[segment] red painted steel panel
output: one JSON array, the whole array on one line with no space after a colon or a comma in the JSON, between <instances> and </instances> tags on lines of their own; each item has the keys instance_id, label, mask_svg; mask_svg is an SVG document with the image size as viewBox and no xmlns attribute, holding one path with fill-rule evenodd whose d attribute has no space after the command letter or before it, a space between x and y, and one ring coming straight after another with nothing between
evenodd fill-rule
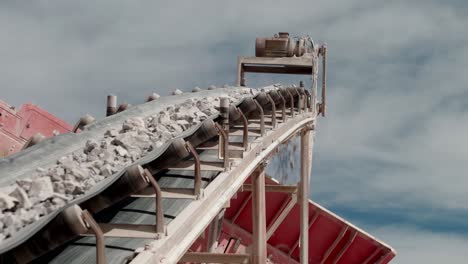
<instances>
[{"instance_id":1,"label":"red painted steel panel","mask_svg":"<svg viewBox=\"0 0 468 264\"><path fill-rule=\"evenodd\" d=\"M0 101L0 157L7 156L19 151L29 138L39 133L47 137L51 137L55 134L59 134L68 132L72 130L71 126L62 120L44 110L37 106L30 104L24 104L18 111L13 107L2 101Z\"/></svg>"},{"instance_id":2,"label":"red painted steel panel","mask_svg":"<svg viewBox=\"0 0 468 264\"><path fill-rule=\"evenodd\" d=\"M328 251L328 257L325 263L331 263L335 260L342 264L362 263L380 249L368 263L374 263L380 260L384 263L390 262L396 254L392 248L376 239L333 213L309 200L309 218L311 222L314 218L314 214L319 213L309 230L309 263L320 263ZM229 249L231 253L240 253L250 245L252 228L251 200L247 202L244 208L240 207L249 196L249 192L239 192L236 198L231 200L231 207L226 210L223 233L229 234L229 240L237 236L241 244L236 251ZM269 251L269 255L274 263L289 263L284 260L292 250L288 261L299 262L299 248L297 244L300 233L299 207L295 205L268 241L269 247L274 249L276 253L280 252L281 261L277 258L273 258L274 254ZM267 193L266 202L268 225L289 195L284 193ZM229 223L235 214L240 215L233 224ZM278 184L270 179L266 179L267 184Z\"/></svg>"}]
</instances>

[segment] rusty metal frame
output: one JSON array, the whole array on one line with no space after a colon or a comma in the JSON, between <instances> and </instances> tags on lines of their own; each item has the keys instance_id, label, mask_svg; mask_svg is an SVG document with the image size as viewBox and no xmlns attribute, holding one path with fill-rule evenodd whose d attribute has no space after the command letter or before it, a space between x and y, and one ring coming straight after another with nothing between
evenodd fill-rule
<instances>
[{"instance_id":1,"label":"rusty metal frame","mask_svg":"<svg viewBox=\"0 0 468 264\"><path fill-rule=\"evenodd\" d=\"M272 107L271 113L272 123L272 127L275 128L276 128L277 124L276 115L276 106L274 101L271 96L267 93L266 94L266 95Z\"/></svg>"},{"instance_id":2,"label":"rusty metal frame","mask_svg":"<svg viewBox=\"0 0 468 264\"><path fill-rule=\"evenodd\" d=\"M243 146L245 151L249 150L248 149L248 133L249 135L248 126L248 120L241 110L239 109L241 108L237 108L237 110L239 113L240 114L243 125Z\"/></svg>"},{"instance_id":3,"label":"rusty metal frame","mask_svg":"<svg viewBox=\"0 0 468 264\"><path fill-rule=\"evenodd\" d=\"M99 264L107 264L107 259L105 247L105 240L104 235L99 225L94 219L90 213L86 210L84 210L81 214L82 219L85 223L87 226L93 233L96 239L96 263Z\"/></svg>"},{"instance_id":4,"label":"rusty metal frame","mask_svg":"<svg viewBox=\"0 0 468 264\"><path fill-rule=\"evenodd\" d=\"M201 195L201 184L202 180L201 173L201 161L200 159L197 151L189 141L186 141L185 144L188 151L190 152L194 159L194 187L193 194L197 197L195 198L199 199Z\"/></svg>"},{"instance_id":5,"label":"rusty metal frame","mask_svg":"<svg viewBox=\"0 0 468 264\"><path fill-rule=\"evenodd\" d=\"M156 217L155 230L157 234L161 235L165 234L164 217L162 201L162 193L160 188L157 182L154 178L150 171L147 169L144 170L144 175L147 180L153 188L155 192L155 211Z\"/></svg>"},{"instance_id":6,"label":"rusty metal frame","mask_svg":"<svg viewBox=\"0 0 468 264\"><path fill-rule=\"evenodd\" d=\"M220 144L221 148L220 155L223 159L224 161L224 166L225 170L228 170L230 165L229 162L229 138L223 128L217 123L215 123L215 125L219 133L219 134L223 139L223 144Z\"/></svg>"},{"instance_id":7,"label":"rusty metal frame","mask_svg":"<svg viewBox=\"0 0 468 264\"><path fill-rule=\"evenodd\" d=\"M260 118L260 126L261 136L264 136L265 134L265 126L264 111L262 107L258 101L256 100L254 100L254 101L256 105L258 110L259 110Z\"/></svg>"},{"instance_id":8,"label":"rusty metal frame","mask_svg":"<svg viewBox=\"0 0 468 264\"><path fill-rule=\"evenodd\" d=\"M229 199L235 194L259 164L263 161L292 134L300 133L303 127L314 122L316 117L314 113L307 113L291 120L279 127L254 144L243 160L228 172L220 173L204 191L208 199L193 202L190 206L184 209L167 227L170 235L157 243L153 243L145 250L137 255L132 263L155 263L163 260L168 263L174 263L179 260L190 246L193 240L199 236Z\"/></svg>"}]
</instances>

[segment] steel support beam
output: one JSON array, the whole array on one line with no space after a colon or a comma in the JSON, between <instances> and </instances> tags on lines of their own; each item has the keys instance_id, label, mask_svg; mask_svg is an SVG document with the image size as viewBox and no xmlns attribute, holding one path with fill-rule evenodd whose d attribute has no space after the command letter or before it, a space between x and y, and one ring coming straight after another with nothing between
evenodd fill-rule
<instances>
[{"instance_id":1,"label":"steel support beam","mask_svg":"<svg viewBox=\"0 0 468 264\"><path fill-rule=\"evenodd\" d=\"M253 233L252 264L262 264L266 263L267 256L266 229L266 221L265 190L265 175L264 166L262 163L257 170L252 176L252 209Z\"/></svg>"},{"instance_id":2,"label":"steel support beam","mask_svg":"<svg viewBox=\"0 0 468 264\"><path fill-rule=\"evenodd\" d=\"M267 229L267 240L270 238L287 216L289 213L293 208L297 202L297 195L293 194L290 199L286 200L279 211L278 212L273 219L274 219Z\"/></svg>"},{"instance_id":3,"label":"steel support beam","mask_svg":"<svg viewBox=\"0 0 468 264\"><path fill-rule=\"evenodd\" d=\"M315 222L319 216L320 215L320 211L317 210L314 215L310 221L308 228L310 229ZM288 254L288 255L292 255L292 254L298 246L300 241L300 238L298 238L298 239L290 250Z\"/></svg>"},{"instance_id":4,"label":"steel support beam","mask_svg":"<svg viewBox=\"0 0 468 264\"><path fill-rule=\"evenodd\" d=\"M265 191L267 192L271 192L290 193L296 193L298 188L297 187L296 185L291 186L289 185L265 185ZM242 191L252 191L253 189L253 185L251 184L244 184L242 188Z\"/></svg>"},{"instance_id":5,"label":"steel support beam","mask_svg":"<svg viewBox=\"0 0 468 264\"><path fill-rule=\"evenodd\" d=\"M213 220L210 225L208 229L208 236L206 248L207 248L206 252L214 252L216 248L218 245L219 234L220 234L224 217L225 210L224 209L220 211L220 212Z\"/></svg>"},{"instance_id":6,"label":"steel support beam","mask_svg":"<svg viewBox=\"0 0 468 264\"><path fill-rule=\"evenodd\" d=\"M132 263L158 263L162 261L169 263L176 263L203 231L224 206L227 201L240 189L247 178L254 172L256 167L272 154L279 145L292 135L301 131L303 127L312 125L315 120L313 113L307 113L296 118L290 118L287 122L271 132L259 141L252 145L250 151L246 152L244 158L240 163L235 165L229 172L224 172L218 175L205 189L205 197L211 198L193 201L190 206L186 207L167 227L169 235L162 241L153 242L144 251L140 253L133 259Z\"/></svg>"},{"instance_id":7,"label":"steel support beam","mask_svg":"<svg viewBox=\"0 0 468 264\"><path fill-rule=\"evenodd\" d=\"M333 264L337 264L341 258L349 248L354 241L357 235L357 231L354 231L349 237L346 243L334 259L333 262Z\"/></svg>"},{"instance_id":8,"label":"steel support beam","mask_svg":"<svg viewBox=\"0 0 468 264\"><path fill-rule=\"evenodd\" d=\"M309 151L310 147L310 130L306 127L303 131L301 135L301 168L300 191L300 227L301 232L300 239L300 260L302 264L309 263L308 257L309 239L309 203L308 199L309 197L311 161L311 156Z\"/></svg>"},{"instance_id":9,"label":"steel support beam","mask_svg":"<svg viewBox=\"0 0 468 264\"><path fill-rule=\"evenodd\" d=\"M327 250L321 260L320 264L323 264L328 261L327 260L340 241L341 241L348 229L348 226L344 226L334 241Z\"/></svg>"},{"instance_id":10,"label":"steel support beam","mask_svg":"<svg viewBox=\"0 0 468 264\"><path fill-rule=\"evenodd\" d=\"M364 264L369 264L372 259L374 259L381 250L382 249L378 246L371 255L369 255L363 263Z\"/></svg>"},{"instance_id":11,"label":"steel support beam","mask_svg":"<svg viewBox=\"0 0 468 264\"><path fill-rule=\"evenodd\" d=\"M181 258L179 262L183 262L204 263L241 263L246 264L244 263L249 263L249 255L245 254L220 253L216 253L194 252L188 252Z\"/></svg>"}]
</instances>

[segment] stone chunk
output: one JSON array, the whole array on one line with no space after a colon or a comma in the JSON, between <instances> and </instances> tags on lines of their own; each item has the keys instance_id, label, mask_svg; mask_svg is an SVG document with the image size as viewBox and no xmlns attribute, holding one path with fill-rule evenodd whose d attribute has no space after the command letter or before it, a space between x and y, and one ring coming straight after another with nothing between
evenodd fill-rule
<instances>
[{"instance_id":1,"label":"stone chunk","mask_svg":"<svg viewBox=\"0 0 468 264\"><path fill-rule=\"evenodd\" d=\"M0 211L6 210L14 208L17 203L19 203L17 199L8 195L4 193L0 193Z\"/></svg>"},{"instance_id":2,"label":"stone chunk","mask_svg":"<svg viewBox=\"0 0 468 264\"><path fill-rule=\"evenodd\" d=\"M172 94L173 95L179 95L183 94L183 91L179 90L181 89L177 89L173 91Z\"/></svg>"},{"instance_id":3,"label":"stone chunk","mask_svg":"<svg viewBox=\"0 0 468 264\"><path fill-rule=\"evenodd\" d=\"M113 173L112 167L108 164L106 164L101 167L101 172L100 174L105 177L111 176Z\"/></svg>"},{"instance_id":4,"label":"stone chunk","mask_svg":"<svg viewBox=\"0 0 468 264\"><path fill-rule=\"evenodd\" d=\"M52 196L54 192L52 183L51 178L46 176L47 177L43 177L35 179L32 182L31 188L29 192L29 196L31 200L34 204L35 203L46 200Z\"/></svg>"},{"instance_id":5,"label":"stone chunk","mask_svg":"<svg viewBox=\"0 0 468 264\"><path fill-rule=\"evenodd\" d=\"M63 182L65 188L66 194L75 195L81 194L85 192L84 191L80 183L75 181L68 180Z\"/></svg>"},{"instance_id":6,"label":"stone chunk","mask_svg":"<svg viewBox=\"0 0 468 264\"><path fill-rule=\"evenodd\" d=\"M128 151L121 146L117 146L115 149L115 152L120 156L124 157L128 156Z\"/></svg>"},{"instance_id":7,"label":"stone chunk","mask_svg":"<svg viewBox=\"0 0 468 264\"><path fill-rule=\"evenodd\" d=\"M184 130L190 127L190 123L186 120L177 120L177 124L181 126Z\"/></svg>"},{"instance_id":8,"label":"stone chunk","mask_svg":"<svg viewBox=\"0 0 468 264\"><path fill-rule=\"evenodd\" d=\"M111 137L115 137L119 134L118 130L114 129L109 129L111 130L107 130L105 133L105 136Z\"/></svg>"},{"instance_id":9,"label":"stone chunk","mask_svg":"<svg viewBox=\"0 0 468 264\"><path fill-rule=\"evenodd\" d=\"M86 145L85 143L84 153L89 153L93 150L99 147L99 144L94 140L87 140Z\"/></svg>"},{"instance_id":10,"label":"stone chunk","mask_svg":"<svg viewBox=\"0 0 468 264\"><path fill-rule=\"evenodd\" d=\"M143 118L139 117L134 117L126 120L124 122L122 126L122 128L124 131L140 129L144 129L145 127L145 123Z\"/></svg>"},{"instance_id":11,"label":"stone chunk","mask_svg":"<svg viewBox=\"0 0 468 264\"><path fill-rule=\"evenodd\" d=\"M28 195L24 189L18 186L15 189L11 194L10 192L10 196L13 197L18 200L19 204L17 205L21 208L27 208L25 209L32 207L32 204L30 200L29 199Z\"/></svg>"},{"instance_id":12,"label":"stone chunk","mask_svg":"<svg viewBox=\"0 0 468 264\"><path fill-rule=\"evenodd\" d=\"M16 181L17 185L19 186L27 192L29 191L32 184L32 180L27 178L23 179L20 179Z\"/></svg>"}]
</instances>

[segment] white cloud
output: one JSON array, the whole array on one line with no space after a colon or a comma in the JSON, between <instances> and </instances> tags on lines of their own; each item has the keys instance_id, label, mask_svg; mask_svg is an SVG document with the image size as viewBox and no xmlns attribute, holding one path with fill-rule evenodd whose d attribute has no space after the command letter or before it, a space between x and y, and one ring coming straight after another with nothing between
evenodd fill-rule
<instances>
[{"instance_id":1,"label":"white cloud","mask_svg":"<svg viewBox=\"0 0 468 264\"><path fill-rule=\"evenodd\" d=\"M408 209L408 215L414 207L468 210L468 179L466 175L468 160L468 88L468 36L466 32L468 21L463 3L455 5L433 1L379 1L363 0L275 2L265 1L256 2L250 1L165 2L145 1L137 3L128 1L72 2L42 0L26 4L16 1L3 1L0 5L0 59L0 98L17 105L30 100L72 123L87 112L102 118L105 108L105 94L117 93L121 99L134 104L142 101L152 90L164 94L175 88L190 89L195 86L205 87L211 84L233 83L235 79L236 56L254 54L254 38L288 30L293 34L308 33L316 40L327 41L329 45L328 118L320 120L314 157L312 184L312 197L322 203L357 208L380 209L393 208ZM401 239L409 248L412 243L405 232L384 232L385 238L399 243L396 234L401 234ZM449 243L458 241L432 234L426 235L418 231L417 238Z\"/></svg>"},{"instance_id":2,"label":"white cloud","mask_svg":"<svg viewBox=\"0 0 468 264\"><path fill-rule=\"evenodd\" d=\"M393 226L388 227L373 229L371 233L377 237L384 237L386 242L390 244L397 251L397 255L391 263L423 263L432 264L449 263L465 263L468 258L468 238L454 234L438 233L434 233L405 226Z\"/></svg>"}]
</instances>

